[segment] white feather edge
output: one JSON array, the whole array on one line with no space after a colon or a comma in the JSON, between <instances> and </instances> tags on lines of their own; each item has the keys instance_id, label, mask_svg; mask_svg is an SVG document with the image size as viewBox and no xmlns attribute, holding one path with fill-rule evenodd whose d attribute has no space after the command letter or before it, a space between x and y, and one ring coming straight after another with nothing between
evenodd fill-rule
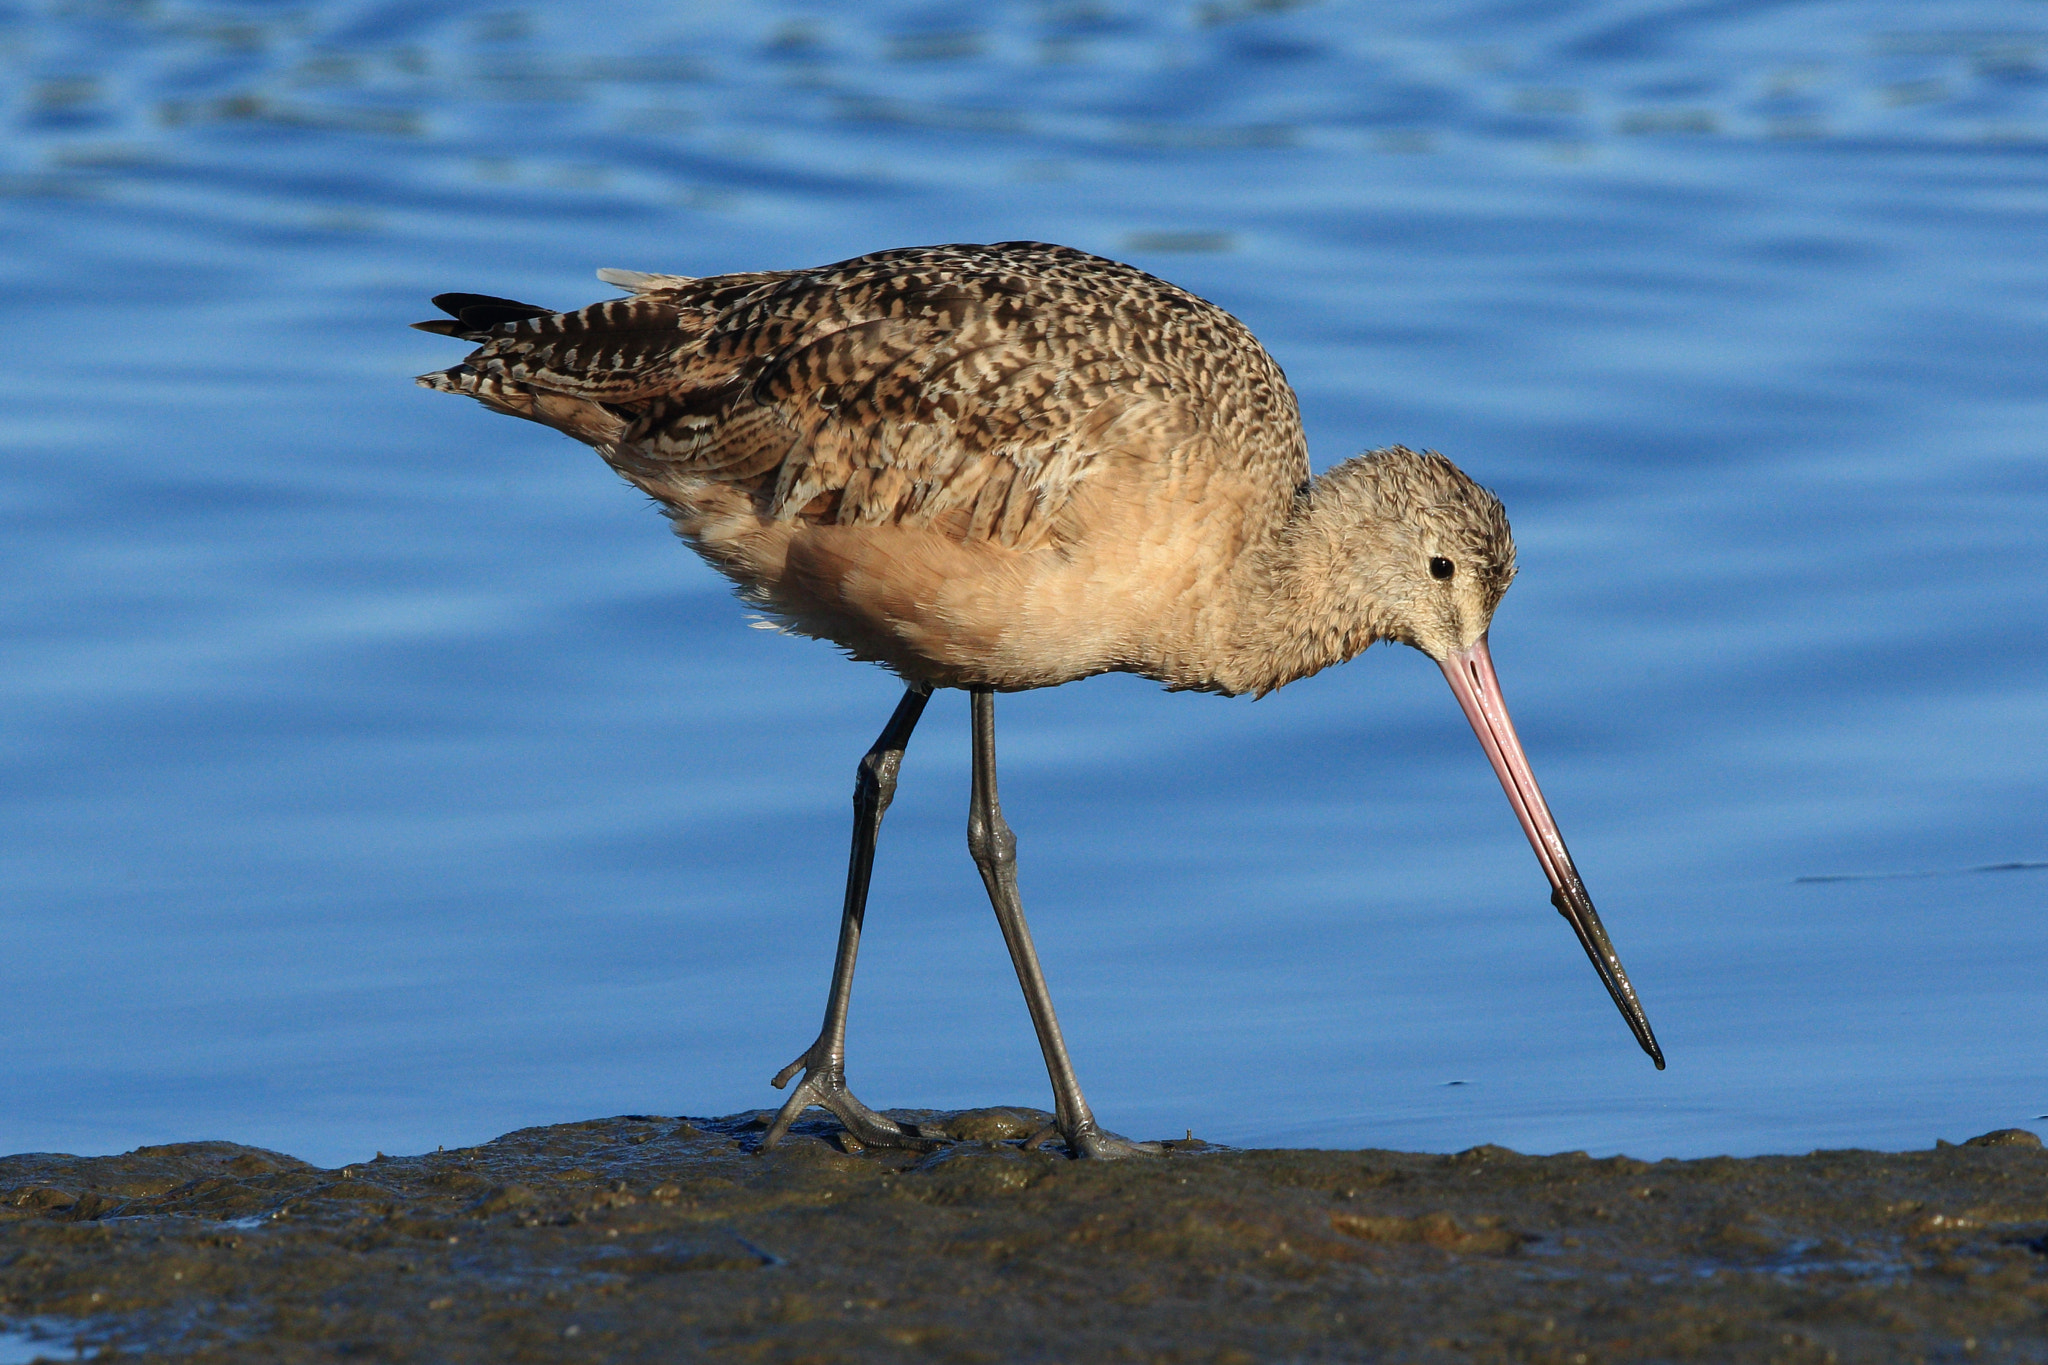
<instances>
[{"instance_id":1,"label":"white feather edge","mask_svg":"<svg viewBox=\"0 0 2048 1365\"><path fill-rule=\"evenodd\" d=\"M602 268L595 272L598 279L606 284L638 294L679 287L694 282L694 277L648 273L615 268Z\"/></svg>"}]
</instances>

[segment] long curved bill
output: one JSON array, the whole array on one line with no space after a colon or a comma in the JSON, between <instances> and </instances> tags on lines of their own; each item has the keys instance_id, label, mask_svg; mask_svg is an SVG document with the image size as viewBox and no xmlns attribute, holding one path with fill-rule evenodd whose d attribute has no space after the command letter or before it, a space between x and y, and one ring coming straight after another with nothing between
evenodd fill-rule
<instances>
[{"instance_id":1,"label":"long curved bill","mask_svg":"<svg viewBox=\"0 0 2048 1365\"><path fill-rule=\"evenodd\" d=\"M1602 981L1633 1033L1660 1071L1666 1063L1635 992L1582 883L1526 759L1502 697L1484 635L1468 649L1454 652L1440 664L1452 689L1478 737L1553 888L1552 903L1569 922Z\"/></svg>"}]
</instances>

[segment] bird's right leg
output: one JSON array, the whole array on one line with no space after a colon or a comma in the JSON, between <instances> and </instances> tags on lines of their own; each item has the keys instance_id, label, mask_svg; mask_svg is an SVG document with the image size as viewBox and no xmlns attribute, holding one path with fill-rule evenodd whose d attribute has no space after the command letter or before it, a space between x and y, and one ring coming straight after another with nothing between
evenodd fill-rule
<instances>
[{"instance_id":1,"label":"bird's right leg","mask_svg":"<svg viewBox=\"0 0 2048 1365\"><path fill-rule=\"evenodd\" d=\"M858 766L854 799L854 823L843 914L831 987L821 1033L809 1049L772 1079L778 1090L800 1071L804 1074L762 1138L762 1151L777 1146L797 1117L814 1104L838 1116L851 1136L864 1145L929 1149L940 1145L867 1108L846 1087L844 1069L847 1012L880 822L893 797L904 751L930 696L928 689L910 686L883 731Z\"/></svg>"},{"instance_id":2,"label":"bird's right leg","mask_svg":"<svg viewBox=\"0 0 2048 1365\"><path fill-rule=\"evenodd\" d=\"M1074 1157L1110 1159L1162 1152L1159 1144L1133 1141L1100 1129L1083 1095L1057 1020L1024 913L1018 886L1014 833L1002 815L998 796L994 728L993 692L984 686L971 689L973 764L968 830L969 851L980 871L1012 959L1047 1066L1055 1101L1055 1121L1024 1144L1029 1149L1055 1133L1064 1138Z\"/></svg>"}]
</instances>

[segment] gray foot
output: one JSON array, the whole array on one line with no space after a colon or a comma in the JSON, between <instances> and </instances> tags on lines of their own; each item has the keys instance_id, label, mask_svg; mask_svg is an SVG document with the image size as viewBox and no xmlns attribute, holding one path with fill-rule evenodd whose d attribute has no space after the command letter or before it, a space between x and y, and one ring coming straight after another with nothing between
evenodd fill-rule
<instances>
[{"instance_id":1,"label":"gray foot","mask_svg":"<svg viewBox=\"0 0 2048 1365\"><path fill-rule=\"evenodd\" d=\"M1027 1150L1036 1148L1056 1136L1065 1142L1072 1156L1078 1159L1110 1160L1164 1154L1165 1148L1159 1143L1134 1141L1103 1130L1091 1120L1067 1132L1059 1123L1049 1124L1032 1135L1023 1145Z\"/></svg>"},{"instance_id":2,"label":"gray foot","mask_svg":"<svg viewBox=\"0 0 2048 1365\"><path fill-rule=\"evenodd\" d=\"M913 1125L905 1127L865 1106L846 1086L841 1062L814 1060L815 1047L780 1071L770 1082L780 1090L800 1071L804 1072L761 1140L760 1151L769 1151L778 1145L794 1121L813 1104L827 1110L840 1120L851 1137L862 1146L891 1147L928 1152L948 1144L942 1139L923 1136Z\"/></svg>"}]
</instances>

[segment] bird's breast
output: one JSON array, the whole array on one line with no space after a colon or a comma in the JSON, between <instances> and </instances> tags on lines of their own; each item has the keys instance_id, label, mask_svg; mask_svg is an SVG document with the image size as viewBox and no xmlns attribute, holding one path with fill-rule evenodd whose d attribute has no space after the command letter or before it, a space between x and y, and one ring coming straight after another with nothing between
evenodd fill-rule
<instances>
[{"instance_id":1,"label":"bird's breast","mask_svg":"<svg viewBox=\"0 0 2048 1365\"><path fill-rule=\"evenodd\" d=\"M1270 515L1236 480L1217 478L1193 464L1132 490L1098 480L1078 494L1068 522L1079 532L1049 545L1023 550L919 528L754 522L741 564L697 536L691 537L757 600L797 632L833 641L859 658L881 662L908 678L937 686L989 686L1010 690L1050 686L1108 671L1132 671L1176 687L1213 688L1248 604L1243 584L1245 559Z\"/></svg>"}]
</instances>

